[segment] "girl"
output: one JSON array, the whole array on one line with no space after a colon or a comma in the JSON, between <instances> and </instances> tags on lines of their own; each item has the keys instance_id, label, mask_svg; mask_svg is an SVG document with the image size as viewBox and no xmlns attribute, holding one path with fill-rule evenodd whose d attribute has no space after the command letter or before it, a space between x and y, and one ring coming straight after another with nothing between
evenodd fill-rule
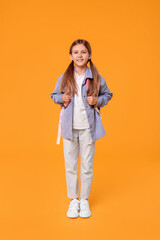
<instances>
[{"instance_id":1,"label":"girl","mask_svg":"<svg viewBox=\"0 0 160 240\"><path fill-rule=\"evenodd\" d=\"M67 192L69 198L71 199L67 213L67 216L71 218L75 218L79 216L85 218L90 217L91 213L88 200L90 193L93 176L93 163L95 151L95 141L104 136L106 133L101 121L100 108L106 105L113 95L110 91L104 79L100 74L96 67L91 60L92 55L90 43L83 39L76 39L71 45L69 51L71 62L66 70L58 79L54 90L50 95L54 102L55 103L61 105L63 112L61 110L62 131L64 154L66 174ZM81 171L80 175L81 179L81 186L80 201L78 198L79 191L78 172L78 162L79 152L80 150L81 162ZM90 61L90 68L86 65Z\"/></svg>"}]
</instances>

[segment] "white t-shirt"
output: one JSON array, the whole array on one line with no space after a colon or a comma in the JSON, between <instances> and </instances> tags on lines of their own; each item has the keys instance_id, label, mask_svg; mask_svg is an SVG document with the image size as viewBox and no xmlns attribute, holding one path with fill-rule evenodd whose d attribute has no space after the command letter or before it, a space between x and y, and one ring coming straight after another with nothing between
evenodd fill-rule
<instances>
[{"instance_id":1,"label":"white t-shirt","mask_svg":"<svg viewBox=\"0 0 160 240\"><path fill-rule=\"evenodd\" d=\"M74 96L74 103L73 120L73 128L76 129L84 129L89 128L89 125L87 116L83 101L82 96L81 90L82 88L82 84L85 76L85 72L83 75L79 75L74 69L74 76L77 84L78 92L78 96L76 93Z\"/></svg>"}]
</instances>

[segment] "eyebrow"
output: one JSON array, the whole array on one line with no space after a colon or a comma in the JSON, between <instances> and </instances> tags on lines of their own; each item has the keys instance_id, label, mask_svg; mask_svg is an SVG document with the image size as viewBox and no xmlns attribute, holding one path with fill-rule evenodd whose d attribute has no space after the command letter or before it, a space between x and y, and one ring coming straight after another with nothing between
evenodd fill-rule
<instances>
[{"instance_id":1,"label":"eyebrow","mask_svg":"<svg viewBox=\"0 0 160 240\"><path fill-rule=\"evenodd\" d=\"M88 51L86 50L80 50L83 51ZM79 51L77 50L72 50L75 51Z\"/></svg>"}]
</instances>

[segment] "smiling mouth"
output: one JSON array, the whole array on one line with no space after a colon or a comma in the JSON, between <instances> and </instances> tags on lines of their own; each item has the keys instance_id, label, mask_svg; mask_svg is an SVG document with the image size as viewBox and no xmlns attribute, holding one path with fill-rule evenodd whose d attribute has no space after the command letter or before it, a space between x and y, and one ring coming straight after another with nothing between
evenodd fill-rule
<instances>
[{"instance_id":1,"label":"smiling mouth","mask_svg":"<svg viewBox=\"0 0 160 240\"><path fill-rule=\"evenodd\" d=\"M78 62L82 62L84 60L82 59L77 59Z\"/></svg>"}]
</instances>

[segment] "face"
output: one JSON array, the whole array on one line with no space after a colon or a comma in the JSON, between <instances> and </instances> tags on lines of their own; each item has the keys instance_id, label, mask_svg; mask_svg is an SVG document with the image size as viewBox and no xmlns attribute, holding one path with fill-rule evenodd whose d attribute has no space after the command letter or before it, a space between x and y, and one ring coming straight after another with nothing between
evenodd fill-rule
<instances>
[{"instance_id":1,"label":"face","mask_svg":"<svg viewBox=\"0 0 160 240\"><path fill-rule=\"evenodd\" d=\"M87 65L88 59L91 58L87 49L83 44L79 44L75 45L72 49L72 54L70 54L71 61L72 59L75 64L75 66L82 67L86 65Z\"/></svg>"}]
</instances>

